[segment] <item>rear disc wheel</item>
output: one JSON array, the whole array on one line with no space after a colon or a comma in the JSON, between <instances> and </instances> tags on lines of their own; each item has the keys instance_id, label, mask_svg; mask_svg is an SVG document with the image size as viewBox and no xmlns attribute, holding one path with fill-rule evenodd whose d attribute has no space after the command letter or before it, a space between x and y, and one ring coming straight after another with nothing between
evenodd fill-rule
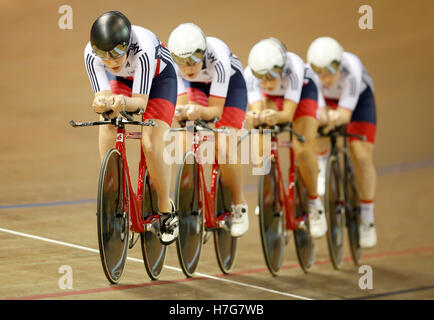
<instances>
[{"instance_id":1,"label":"rear disc wheel","mask_svg":"<svg viewBox=\"0 0 434 320\"><path fill-rule=\"evenodd\" d=\"M294 238L297 256L301 267L306 274L312 265L314 260L314 241L310 233L309 225L309 221L307 218L303 223L299 224L298 228L294 232ZM293 195L294 195L294 206L295 218L308 217L308 199L307 192L301 178L301 176L297 169L294 180L295 187Z\"/></svg>"},{"instance_id":2,"label":"rear disc wheel","mask_svg":"<svg viewBox=\"0 0 434 320\"><path fill-rule=\"evenodd\" d=\"M203 212L199 206L199 194L198 185L199 181L198 172L198 166L194 159L194 153L190 151L185 153L182 163L179 168L176 184L175 195L176 207L178 212L179 226L179 231L176 245L179 262L184 274L188 277L192 277L197 268L199 262L203 241L204 224L203 223Z\"/></svg>"},{"instance_id":3,"label":"rear disc wheel","mask_svg":"<svg viewBox=\"0 0 434 320\"><path fill-rule=\"evenodd\" d=\"M223 221L221 226L214 230L214 244L217 260L220 268L223 273L228 274L232 269L236 259L237 251L237 238L231 236L231 220L230 219ZM223 180L223 179L218 171L215 200L215 213L217 218L221 216L232 212L232 195L230 190Z\"/></svg>"},{"instance_id":4,"label":"rear disc wheel","mask_svg":"<svg viewBox=\"0 0 434 320\"><path fill-rule=\"evenodd\" d=\"M166 254L166 246L161 243L159 236L154 231L160 232L160 223L156 222L154 226L155 230L153 231L145 231L140 234L142 254L146 270L150 278L154 280L158 280L164 265ZM156 191L153 186L147 170L146 170L145 174L143 190L142 215L144 220L153 215L158 214L158 199Z\"/></svg>"},{"instance_id":5,"label":"rear disc wheel","mask_svg":"<svg viewBox=\"0 0 434 320\"><path fill-rule=\"evenodd\" d=\"M347 162L345 173L345 183L344 187L345 193L345 199L346 221L348 232L350 248L352 259L355 265L358 266L360 263L362 250L361 249L359 239L360 213L360 206L359 202L358 195L355 185L353 171L350 164Z\"/></svg>"}]
</instances>

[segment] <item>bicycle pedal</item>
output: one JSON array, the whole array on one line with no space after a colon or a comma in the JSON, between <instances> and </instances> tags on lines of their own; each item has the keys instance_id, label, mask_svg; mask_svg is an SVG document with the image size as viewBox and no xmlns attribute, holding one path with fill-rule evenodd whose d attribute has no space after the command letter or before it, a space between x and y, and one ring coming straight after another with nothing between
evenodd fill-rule
<instances>
[{"instance_id":1,"label":"bicycle pedal","mask_svg":"<svg viewBox=\"0 0 434 320\"><path fill-rule=\"evenodd\" d=\"M273 217L282 217L283 216L283 212L277 212L273 214Z\"/></svg>"}]
</instances>

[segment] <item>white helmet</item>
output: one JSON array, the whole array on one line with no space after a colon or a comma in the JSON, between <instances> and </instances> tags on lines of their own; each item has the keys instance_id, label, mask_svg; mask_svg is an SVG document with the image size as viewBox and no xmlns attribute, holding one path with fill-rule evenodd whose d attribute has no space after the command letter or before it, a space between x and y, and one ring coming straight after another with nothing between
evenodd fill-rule
<instances>
[{"instance_id":1,"label":"white helmet","mask_svg":"<svg viewBox=\"0 0 434 320\"><path fill-rule=\"evenodd\" d=\"M286 61L286 49L284 45L278 39L274 38L268 38L261 41L254 45L249 54L248 59L248 64L251 69L253 74L258 78L271 80L279 76L282 71Z\"/></svg>"},{"instance_id":2,"label":"white helmet","mask_svg":"<svg viewBox=\"0 0 434 320\"><path fill-rule=\"evenodd\" d=\"M312 42L308 49L307 54L307 61L312 67L316 71L320 69L327 68L331 71L336 71L340 63L342 58L343 50L342 46L334 39L329 37L319 37Z\"/></svg>"},{"instance_id":3,"label":"white helmet","mask_svg":"<svg viewBox=\"0 0 434 320\"><path fill-rule=\"evenodd\" d=\"M171 52L172 56L177 64L183 65L187 62L189 64L194 64L200 62L202 59L206 50L206 37L202 30L196 25L192 23L184 23L181 24L173 30L169 37L168 43L168 47Z\"/></svg>"}]
</instances>

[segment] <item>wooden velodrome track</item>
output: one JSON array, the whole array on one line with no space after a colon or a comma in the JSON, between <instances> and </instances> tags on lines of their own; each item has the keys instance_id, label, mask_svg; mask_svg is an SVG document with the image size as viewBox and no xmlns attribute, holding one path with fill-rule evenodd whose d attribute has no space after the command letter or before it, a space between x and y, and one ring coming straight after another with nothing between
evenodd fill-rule
<instances>
[{"instance_id":1,"label":"wooden velodrome track","mask_svg":"<svg viewBox=\"0 0 434 320\"><path fill-rule=\"evenodd\" d=\"M0 52L3 78L0 86L1 116L0 163L0 267L0 299L347 299L358 298L381 299L434 299L434 142L432 90L434 83L434 61L431 56L434 45L433 2L429 0L382 2L372 2L374 30L358 29L360 1L218 1L208 5L201 1L75 1L49 1L37 2L0 0ZM89 121L96 118L90 107L92 93L83 62L83 52L92 22L100 13L115 9L124 12L133 23L150 29L166 42L171 30L181 22L192 21L203 27L205 33L223 39L246 66L248 51L259 39L274 36L284 41L290 50L304 58L308 45L316 36L329 35L339 39L346 50L357 54L371 73L375 84L378 118L375 160L379 175L376 200L376 219L379 242L374 249L364 251L363 263L373 268L373 290L361 290L358 285L361 275L348 257L340 271L335 271L329 262L325 238L316 241L316 263L307 276L298 268L293 241L288 244L283 269L278 277L272 277L266 269L261 248L257 218L254 214L257 198L257 178L250 175L246 165L246 189L250 210L250 230L239 242L239 255L232 275L222 276L216 262L212 241L205 245L196 277L186 280L179 268L174 244L169 247L165 268L159 281L150 281L143 266L138 245L131 252L120 285L109 285L102 271L98 253L95 212L99 162L97 147L97 129L71 129L68 120ZM59 6L69 4L73 10L73 30L58 29ZM61 276L58 269L64 265L72 266L73 274L73 289L60 289L58 283ZM138 147L134 142L128 144L131 163L136 163Z\"/></svg>"}]
</instances>

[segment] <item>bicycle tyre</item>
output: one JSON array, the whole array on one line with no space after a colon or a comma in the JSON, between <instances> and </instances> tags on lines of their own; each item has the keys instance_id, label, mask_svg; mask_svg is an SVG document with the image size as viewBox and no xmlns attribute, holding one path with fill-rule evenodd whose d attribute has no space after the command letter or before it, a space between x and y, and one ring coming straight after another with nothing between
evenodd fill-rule
<instances>
[{"instance_id":1,"label":"bicycle tyre","mask_svg":"<svg viewBox=\"0 0 434 320\"><path fill-rule=\"evenodd\" d=\"M279 182L277 177L276 164L272 161L270 170L268 174L260 176L259 183L258 197L259 211L259 222L262 248L267 267L270 272L273 276L277 276L280 269L283 263L284 257L284 253L286 242L286 238L285 233L286 229L284 213L284 208L280 208L279 190L278 186Z\"/></svg>"},{"instance_id":2,"label":"bicycle tyre","mask_svg":"<svg viewBox=\"0 0 434 320\"><path fill-rule=\"evenodd\" d=\"M109 282L114 284L119 282L123 272L127 259L129 224L129 207L124 213L124 195L123 190L125 189L128 197L128 186L124 184L124 176L121 152L113 148L107 152L102 165L99 179L97 205L97 221L99 252L103 269Z\"/></svg>"},{"instance_id":3,"label":"bicycle tyre","mask_svg":"<svg viewBox=\"0 0 434 320\"><path fill-rule=\"evenodd\" d=\"M328 227L327 234L327 240L329 255L331 261L334 269L339 270L342 265L343 259L343 244L345 224L345 205L344 194L338 157L335 155L331 155L328 160L326 171L326 188L324 198L325 213L326 213Z\"/></svg>"}]
</instances>

